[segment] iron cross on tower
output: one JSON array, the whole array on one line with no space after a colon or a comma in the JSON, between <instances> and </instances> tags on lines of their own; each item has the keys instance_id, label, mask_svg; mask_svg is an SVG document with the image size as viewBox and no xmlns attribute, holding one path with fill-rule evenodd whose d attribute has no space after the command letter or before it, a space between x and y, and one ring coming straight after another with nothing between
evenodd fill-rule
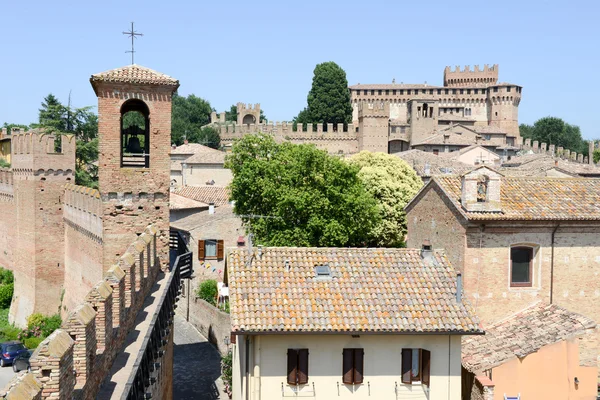
<instances>
[{"instance_id":1,"label":"iron cross on tower","mask_svg":"<svg viewBox=\"0 0 600 400\"><path fill-rule=\"evenodd\" d=\"M134 47L134 39L136 39L136 36L143 36L143 34L141 33L137 33L134 29L134 22L132 22L131 25L131 29L130 31L122 32L122 33L131 37L131 49L130 51L126 51L126 53L131 53L131 58L132 62L130 63L134 64L134 52L135 54Z\"/></svg>"}]
</instances>

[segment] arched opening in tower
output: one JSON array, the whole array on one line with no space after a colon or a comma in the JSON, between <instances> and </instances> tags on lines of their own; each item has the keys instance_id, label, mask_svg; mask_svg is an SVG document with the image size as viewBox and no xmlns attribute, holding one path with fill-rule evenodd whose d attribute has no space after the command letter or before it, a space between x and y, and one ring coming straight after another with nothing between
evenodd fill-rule
<instances>
[{"instance_id":1,"label":"arched opening in tower","mask_svg":"<svg viewBox=\"0 0 600 400\"><path fill-rule=\"evenodd\" d=\"M132 99L124 103L121 108L121 167L145 168L149 168L150 155L149 116L149 110L146 104L142 101L138 99Z\"/></svg>"},{"instance_id":2,"label":"arched opening in tower","mask_svg":"<svg viewBox=\"0 0 600 400\"><path fill-rule=\"evenodd\" d=\"M242 123L245 125L253 124L256 123L256 119L254 115L250 114L248 114L244 116Z\"/></svg>"}]
</instances>

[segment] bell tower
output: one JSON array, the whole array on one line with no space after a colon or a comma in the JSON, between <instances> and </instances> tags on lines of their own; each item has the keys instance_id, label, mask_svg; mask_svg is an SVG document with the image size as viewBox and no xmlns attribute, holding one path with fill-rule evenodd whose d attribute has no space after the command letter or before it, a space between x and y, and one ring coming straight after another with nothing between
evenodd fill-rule
<instances>
[{"instance_id":1,"label":"bell tower","mask_svg":"<svg viewBox=\"0 0 600 400\"><path fill-rule=\"evenodd\" d=\"M90 81L98 99L98 118L99 157L98 164L99 190L102 202L103 238L103 270L107 270L135 238L136 234L141 234L148 225L153 224L160 230L160 242L156 246L163 268L168 267L169 193L172 95L179 86L178 80L148 68L134 64L92 75Z\"/></svg>"}]
</instances>

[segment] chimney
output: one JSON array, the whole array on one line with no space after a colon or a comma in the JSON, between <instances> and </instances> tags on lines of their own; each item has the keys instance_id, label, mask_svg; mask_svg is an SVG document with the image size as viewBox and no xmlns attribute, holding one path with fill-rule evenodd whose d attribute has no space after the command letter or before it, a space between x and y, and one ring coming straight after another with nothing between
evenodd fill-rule
<instances>
[{"instance_id":1,"label":"chimney","mask_svg":"<svg viewBox=\"0 0 600 400\"><path fill-rule=\"evenodd\" d=\"M258 258L261 258L262 257L263 247L262 245L258 245L257 250Z\"/></svg>"},{"instance_id":2,"label":"chimney","mask_svg":"<svg viewBox=\"0 0 600 400\"><path fill-rule=\"evenodd\" d=\"M174 150L178 147L174 144L173 143L171 147L172 149L173 150Z\"/></svg>"},{"instance_id":3,"label":"chimney","mask_svg":"<svg viewBox=\"0 0 600 400\"><path fill-rule=\"evenodd\" d=\"M431 243L429 239L425 239L422 244L422 246L421 255L423 259L430 257L432 253L432 247Z\"/></svg>"},{"instance_id":4,"label":"chimney","mask_svg":"<svg viewBox=\"0 0 600 400\"><path fill-rule=\"evenodd\" d=\"M184 139L184 144L187 145L188 144L188 140L186 139Z\"/></svg>"},{"instance_id":5,"label":"chimney","mask_svg":"<svg viewBox=\"0 0 600 400\"><path fill-rule=\"evenodd\" d=\"M213 202L212 202L210 203L209 204L209 214L214 214L215 212L215 206Z\"/></svg>"},{"instance_id":6,"label":"chimney","mask_svg":"<svg viewBox=\"0 0 600 400\"><path fill-rule=\"evenodd\" d=\"M463 286L462 275L459 271L457 274L457 282L456 299L457 303L462 303L462 294Z\"/></svg>"}]
</instances>

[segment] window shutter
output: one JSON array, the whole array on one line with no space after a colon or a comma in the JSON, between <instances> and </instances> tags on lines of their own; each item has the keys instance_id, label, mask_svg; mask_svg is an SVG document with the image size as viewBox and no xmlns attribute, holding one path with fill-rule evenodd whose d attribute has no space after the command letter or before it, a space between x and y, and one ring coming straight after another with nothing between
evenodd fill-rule
<instances>
[{"instance_id":1,"label":"window shutter","mask_svg":"<svg viewBox=\"0 0 600 400\"><path fill-rule=\"evenodd\" d=\"M205 241L203 240L198 240L198 260L203 261L205 258Z\"/></svg>"},{"instance_id":2,"label":"window shutter","mask_svg":"<svg viewBox=\"0 0 600 400\"><path fill-rule=\"evenodd\" d=\"M402 360L401 371L402 375L401 380L402 383L411 384L411 380L412 358L412 349L402 349L402 357L401 355Z\"/></svg>"},{"instance_id":3,"label":"window shutter","mask_svg":"<svg viewBox=\"0 0 600 400\"><path fill-rule=\"evenodd\" d=\"M353 359L354 353L353 349L343 349L343 384L353 384Z\"/></svg>"},{"instance_id":4,"label":"window shutter","mask_svg":"<svg viewBox=\"0 0 600 400\"><path fill-rule=\"evenodd\" d=\"M422 349L421 350L421 375L422 383L427 386L429 387L430 385L430 351Z\"/></svg>"},{"instance_id":5,"label":"window shutter","mask_svg":"<svg viewBox=\"0 0 600 400\"><path fill-rule=\"evenodd\" d=\"M297 373L298 355L298 351L295 349L288 349L287 356L287 380L288 384L293 385L297 385Z\"/></svg>"},{"instance_id":6,"label":"window shutter","mask_svg":"<svg viewBox=\"0 0 600 400\"><path fill-rule=\"evenodd\" d=\"M309 353L308 349L298 349L298 358L297 381L298 384L308 384L308 365Z\"/></svg>"},{"instance_id":7,"label":"window shutter","mask_svg":"<svg viewBox=\"0 0 600 400\"><path fill-rule=\"evenodd\" d=\"M360 348L358 349L354 349L354 384L363 384L364 360L364 349Z\"/></svg>"},{"instance_id":8,"label":"window shutter","mask_svg":"<svg viewBox=\"0 0 600 400\"><path fill-rule=\"evenodd\" d=\"M223 259L224 257L224 241L222 240L217 240L217 259Z\"/></svg>"}]
</instances>

